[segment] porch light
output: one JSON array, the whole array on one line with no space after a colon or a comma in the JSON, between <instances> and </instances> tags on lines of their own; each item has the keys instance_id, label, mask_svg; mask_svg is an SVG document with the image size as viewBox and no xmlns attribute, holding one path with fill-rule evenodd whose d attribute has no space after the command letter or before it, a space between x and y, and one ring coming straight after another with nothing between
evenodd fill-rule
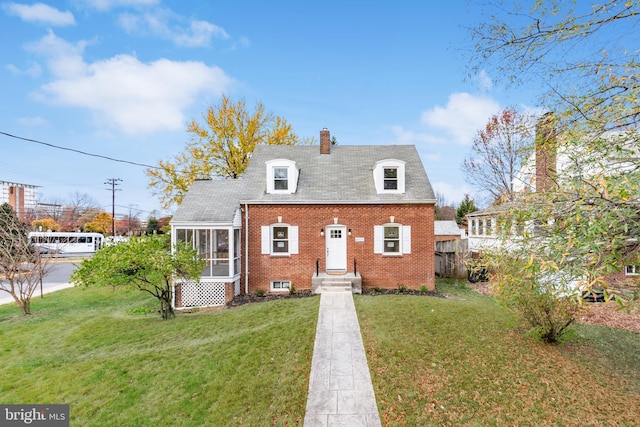
<instances>
[{"instance_id":1,"label":"porch light","mask_svg":"<svg viewBox=\"0 0 640 427\"><path fill-rule=\"evenodd\" d=\"M352 235L352 231L349 227L348 231L348 235L351 236Z\"/></svg>"},{"instance_id":2,"label":"porch light","mask_svg":"<svg viewBox=\"0 0 640 427\"><path fill-rule=\"evenodd\" d=\"M320 233L321 236L324 236L324 230L325 229L321 228Z\"/></svg>"}]
</instances>

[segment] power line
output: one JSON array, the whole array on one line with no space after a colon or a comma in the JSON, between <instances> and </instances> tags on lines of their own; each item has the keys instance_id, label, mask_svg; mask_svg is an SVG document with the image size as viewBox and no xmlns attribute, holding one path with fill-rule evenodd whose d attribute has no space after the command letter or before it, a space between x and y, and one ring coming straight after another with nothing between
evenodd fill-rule
<instances>
[{"instance_id":1,"label":"power line","mask_svg":"<svg viewBox=\"0 0 640 427\"><path fill-rule=\"evenodd\" d=\"M52 144L32 139L22 137L0 131L0 134L13 138L47 146L53 148L74 152L83 155L105 159L111 161L123 163L149 168L155 169L159 169L158 167L141 163L134 162L97 154L87 152L75 149L59 146Z\"/></svg>"}]
</instances>

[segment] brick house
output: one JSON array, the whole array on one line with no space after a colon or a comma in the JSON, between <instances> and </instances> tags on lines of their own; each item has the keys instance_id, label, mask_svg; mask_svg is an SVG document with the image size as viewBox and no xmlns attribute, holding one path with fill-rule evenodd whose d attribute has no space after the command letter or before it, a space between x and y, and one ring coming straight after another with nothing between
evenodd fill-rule
<instances>
[{"instance_id":1,"label":"brick house","mask_svg":"<svg viewBox=\"0 0 640 427\"><path fill-rule=\"evenodd\" d=\"M290 288L320 292L330 286L349 286L354 293L370 287L395 288L400 284L413 289L422 287L434 289L434 216L435 196L415 146L332 146L328 129L320 132L320 146L288 146L262 145L255 148L245 174L237 180L200 180L193 184L171 221L172 242L189 241L208 263L199 283L175 283L175 307L222 305L234 295L259 291L267 293L289 292Z\"/></svg>"}]
</instances>

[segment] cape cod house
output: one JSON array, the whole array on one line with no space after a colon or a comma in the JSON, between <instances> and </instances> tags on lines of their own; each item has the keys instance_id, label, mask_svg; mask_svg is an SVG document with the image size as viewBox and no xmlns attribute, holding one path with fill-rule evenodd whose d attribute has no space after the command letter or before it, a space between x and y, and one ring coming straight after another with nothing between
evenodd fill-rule
<instances>
[{"instance_id":1,"label":"cape cod house","mask_svg":"<svg viewBox=\"0 0 640 427\"><path fill-rule=\"evenodd\" d=\"M348 287L354 292L361 292L362 288L396 288L401 284L409 288L434 288L434 207L436 200L425 170L415 147L406 145L376 146L331 146L329 130L320 131L320 146L294 146L260 145L254 151L245 174L237 180L200 180L193 184L171 221L172 242L190 242L207 264L199 282L179 282L175 284L174 304L177 308L222 305L237 294L288 292L293 289L320 292L333 286Z\"/></svg>"}]
</instances>

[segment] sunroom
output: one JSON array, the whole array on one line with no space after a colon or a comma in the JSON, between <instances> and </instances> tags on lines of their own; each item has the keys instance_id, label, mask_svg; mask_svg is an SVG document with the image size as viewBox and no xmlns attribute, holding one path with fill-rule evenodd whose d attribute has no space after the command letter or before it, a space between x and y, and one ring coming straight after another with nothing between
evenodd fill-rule
<instances>
[{"instance_id":1,"label":"sunroom","mask_svg":"<svg viewBox=\"0 0 640 427\"><path fill-rule=\"evenodd\" d=\"M186 244L197 250L198 256L206 262L199 281L191 281L177 280L174 284L174 308L183 309L199 307L223 306L235 296L240 294L241 257L240 226L231 224L225 225L204 224L196 225L192 223L188 224L172 224L172 244Z\"/></svg>"}]
</instances>

